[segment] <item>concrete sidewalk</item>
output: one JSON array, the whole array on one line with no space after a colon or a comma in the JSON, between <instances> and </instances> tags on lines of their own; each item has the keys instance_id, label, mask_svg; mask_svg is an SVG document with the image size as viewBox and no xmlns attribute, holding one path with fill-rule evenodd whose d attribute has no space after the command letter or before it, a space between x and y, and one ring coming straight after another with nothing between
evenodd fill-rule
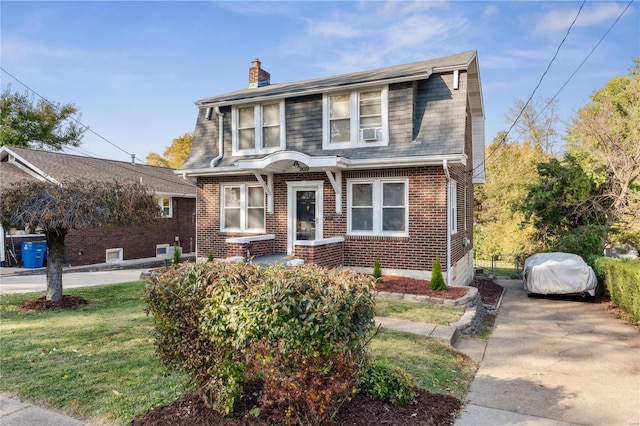
<instances>
[{"instance_id":1,"label":"concrete sidewalk","mask_svg":"<svg viewBox=\"0 0 640 426\"><path fill-rule=\"evenodd\" d=\"M527 297L520 281L501 279L498 283L507 289L481 365L472 383L465 407L456 422L456 426L485 425L640 425L640 330L611 317L599 304Z\"/></svg>"},{"instance_id":2,"label":"concrete sidewalk","mask_svg":"<svg viewBox=\"0 0 640 426\"><path fill-rule=\"evenodd\" d=\"M0 425L5 426L81 426L86 424L84 422L57 412L52 410L41 408L25 402L23 402L16 398L11 398L4 395L0 395Z\"/></svg>"}]
</instances>

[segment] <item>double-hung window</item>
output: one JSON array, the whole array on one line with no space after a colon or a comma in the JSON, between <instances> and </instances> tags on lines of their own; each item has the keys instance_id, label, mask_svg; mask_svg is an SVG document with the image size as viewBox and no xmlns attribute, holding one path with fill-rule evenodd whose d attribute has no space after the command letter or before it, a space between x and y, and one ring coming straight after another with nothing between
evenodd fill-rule
<instances>
[{"instance_id":1,"label":"double-hung window","mask_svg":"<svg viewBox=\"0 0 640 426\"><path fill-rule=\"evenodd\" d=\"M221 231L227 231L250 232L264 232L265 215L264 190L261 185L249 184L226 184L222 185L221 204Z\"/></svg>"},{"instance_id":2,"label":"double-hung window","mask_svg":"<svg viewBox=\"0 0 640 426\"><path fill-rule=\"evenodd\" d=\"M388 88L355 90L349 92L329 93L323 96L323 149L338 149L365 146L379 146L388 144Z\"/></svg>"},{"instance_id":3,"label":"double-hung window","mask_svg":"<svg viewBox=\"0 0 640 426\"><path fill-rule=\"evenodd\" d=\"M233 134L232 143L234 154L268 153L285 148L285 123L284 101L275 101L277 102L234 107L232 111Z\"/></svg>"},{"instance_id":4,"label":"double-hung window","mask_svg":"<svg viewBox=\"0 0 640 426\"><path fill-rule=\"evenodd\" d=\"M348 210L347 214L348 228L348 233L352 235L370 235L403 236L408 235L408 183L406 179L390 178L381 179L353 179L348 182Z\"/></svg>"},{"instance_id":5,"label":"double-hung window","mask_svg":"<svg viewBox=\"0 0 640 426\"><path fill-rule=\"evenodd\" d=\"M161 210L161 216L165 218L171 218L172 216L172 201L171 197L159 197L158 199L158 203Z\"/></svg>"}]
</instances>

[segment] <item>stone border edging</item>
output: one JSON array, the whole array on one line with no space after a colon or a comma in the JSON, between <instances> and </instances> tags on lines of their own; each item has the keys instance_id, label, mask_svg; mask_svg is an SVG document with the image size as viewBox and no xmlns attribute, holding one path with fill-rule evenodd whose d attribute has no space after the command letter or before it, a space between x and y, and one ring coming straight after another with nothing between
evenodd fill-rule
<instances>
[{"instance_id":1,"label":"stone border edging","mask_svg":"<svg viewBox=\"0 0 640 426\"><path fill-rule=\"evenodd\" d=\"M463 286L469 290L466 295L454 300L413 294L395 293L380 291L375 295L385 298L415 302L420 302L430 304L441 304L454 307L461 307L466 310L460 319L449 325L457 328L460 333L468 335L477 334L480 332L482 324L486 311L477 288L469 286Z\"/></svg>"}]
</instances>

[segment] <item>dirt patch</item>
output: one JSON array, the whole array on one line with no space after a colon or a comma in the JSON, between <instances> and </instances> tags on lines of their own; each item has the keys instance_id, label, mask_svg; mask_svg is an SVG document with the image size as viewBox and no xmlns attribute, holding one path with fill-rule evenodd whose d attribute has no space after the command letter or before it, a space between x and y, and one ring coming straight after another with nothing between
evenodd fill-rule
<instances>
[{"instance_id":1,"label":"dirt patch","mask_svg":"<svg viewBox=\"0 0 640 426\"><path fill-rule=\"evenodd\" d=\"M437 291L430 289L430 282L427 280L416 279L397 276L383 276L381 282L376 284L376 290L385 292L409 294L424 295L431 297L454 300L464 296L468 293L468 289L463 287L458 287L448 286L447 290Z\"/></svg>"},{"instance_id":2,"label":"dirt patch","mask_svg":"<svg viewBox=\"0 0 640 426\"><path fill-rule=\"evenodd\" d=\"M28 301L19 306L24 311L41 311L59 308L65 309L69 309L88 304L87 300L81 297L70 295L63 295L61 301L57 302L46 300L45 296L40 298Z\"/></svg>"}]
</instances>

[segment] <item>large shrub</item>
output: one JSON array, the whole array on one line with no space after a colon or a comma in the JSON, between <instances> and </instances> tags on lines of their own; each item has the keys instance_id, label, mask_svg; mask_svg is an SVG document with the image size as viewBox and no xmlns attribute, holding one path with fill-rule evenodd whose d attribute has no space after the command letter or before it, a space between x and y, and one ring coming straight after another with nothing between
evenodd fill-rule
<instances>
[{"instance_id":1,"label":"large shrub","mask_svg":"<svg viewBox=\"0 0 640 426\"><path fill-rule=\"evenodd\" d=\"M263 380L262 406L280 414L279 423L319 424L334 414L339 404L355 390L359 379L359 367L366 358L366 343L373 330L374 284L372 278L349 271L328 271L312 265L296 267L251 265L242 263L210 262L204 264L180 264L152 276L145 295L149 312L154 316L158 353L167 364L188 373L204 401L219 412L231 413L243 390L243 383L259 377Z\"/></svg>"}]
</instances>

